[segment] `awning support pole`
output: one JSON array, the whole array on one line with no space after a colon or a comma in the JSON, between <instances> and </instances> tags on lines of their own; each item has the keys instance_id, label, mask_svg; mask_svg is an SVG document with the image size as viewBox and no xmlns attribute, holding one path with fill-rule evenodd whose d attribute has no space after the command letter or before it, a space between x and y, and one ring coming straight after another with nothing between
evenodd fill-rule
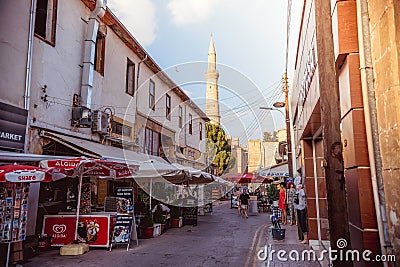
<instances>
[{"instance_id":1,"label":"awning support pole","mask_svg":"<svg viewBox=\"0 0 400 267\"><path fill-rule=\"evenodd\" d=\"M149 206L150 211L150 215L152 215L152 177L150 180L150 186L149 195L150 195L149 199L149 203L150 207Z\"/></svg>"},{"instance_id":2,"label":"awning support pole","mask_svg":"<svg viewBox=\"0 0 400 267\"><path fill-rule=\"evenodd\" d=\"M77 205L76 220L75 231L75 235L74 242L76 242L77 244L78 238L78 232L77 234L78 228L78 224L80 212L80 208L81 192L83 176L82 171L79 176L78 196Z\"/></svg>"}]
</instances>

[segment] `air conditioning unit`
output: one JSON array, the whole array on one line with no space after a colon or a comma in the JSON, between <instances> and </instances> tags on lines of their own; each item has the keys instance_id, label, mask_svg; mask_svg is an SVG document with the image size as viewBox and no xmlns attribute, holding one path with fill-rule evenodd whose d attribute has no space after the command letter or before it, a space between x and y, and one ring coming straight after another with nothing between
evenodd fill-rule
<instances>
[{"instance_id":1,"label":"air conditioning unit","mask_svg":"<svg viewBox=\"0 0 400 267\"><path fill-rule=\"evenodd\" d=\"M91 127L92 125L92 119L91 110L85 107L72 107L72 114L71 125L77 127Z\"/></svg>"},{"instance_id":2,"label":"air conditioning unit","mask_svg":"<svg viewBox=\"0 0 400 267\"><path fill-rule=\"evenodd\" d=\"M92 132L95 132L100 134L107 135L109 134L109 114L103 112L99 110L95 110L97 111L93 111L92 116Z\"/></svg>"}]
</instances>

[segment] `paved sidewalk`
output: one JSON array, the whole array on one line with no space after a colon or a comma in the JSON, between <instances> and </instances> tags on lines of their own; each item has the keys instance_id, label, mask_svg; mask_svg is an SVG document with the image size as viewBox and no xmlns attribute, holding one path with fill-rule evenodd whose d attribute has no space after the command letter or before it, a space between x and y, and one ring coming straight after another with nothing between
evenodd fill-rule
<instances>
[{"instance_id":1,"label":"paved sidewalk","mask_svg":"<svg viewBox=\"0 0 400 267\"><path fill-rule=\"evenodd\" d=\"M269 232L268 226L273 225L269 222L267 227L266 242L264 247L259 249L263 249L263 253L259 254L262 260L258 260L257 267L279 267L283 266L288 267L319 267L321 266L318 261L302 261L302 252L306 250L310 250L309 246L305 244L301 244L298 238L297 229L297 225L286 225L281 227L286 229L286 235L284 240L274 240ZM281 256L281 261L278 257L278 251L282 250L285 251L285 254ZM289 254L293 258L297 258L297 251L298 253L299 260L290 259ZM265 250L267 250L267 254L265 254Z\"/></svg>"},{"instance_id":2,"label":"paved sidewalk","mask_svg":"<svg viewBox=\"0 0 400 267\"><path fill-rule=\"evenodd\" d=\"M220 267L225 266L234 267L253 266L257 248L265 244L265 229L267 218L266 213L255 216L251 216L247 219L239 217L236 209L231 209L228 201L213 203L213 215L199 216L197 226L187 225L181 228L168 229L163 235L153 238L139 240L139 246L132 246L128 252L124 247L114 249L110 252L103 248L91 248L89 252L78 256L59 256L59 249L52 249L41 253L23 264L24 267L73 267L77 266L94 267L119 267L134 266L147 267L160 266L183 267Z\"/></svg>"}]
</instances>

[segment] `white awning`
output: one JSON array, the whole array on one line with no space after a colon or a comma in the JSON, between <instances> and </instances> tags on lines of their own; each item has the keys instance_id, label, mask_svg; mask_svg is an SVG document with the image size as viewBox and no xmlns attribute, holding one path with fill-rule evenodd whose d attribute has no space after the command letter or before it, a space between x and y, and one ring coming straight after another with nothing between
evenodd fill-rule
<instances>
[{"instance_id":1,"label":"white awning","mask_svg":"<svg viewBox=\"0 0 400 267\"><path fill-rule=\"evenodd\" d=\"M287 163L283 163L283 164L274 165L269 167L257 170L257 174L262 177L289 177L288 165Z\"/></svg>"},{"instance_id":2,"label":"white awning","mask_svg":"<svg viewBox=\"0 0 400 267\"><path fill-rule=\"evenodd\" d=\"M138 171L134 178L138 178L145 177L149 178L156 177L160 177L165 174L179 170L160 157L150 155L136 152L126 149L117 148L117 147L103 145L98 143L73 137L47 132L45 132L44 137L49 138L57 142L63 143L67 142L70 148L82 152L82 148L90 153L88 154L95 154L99 158L101 158L123 163L128 163L137 164L140 166Z\"/></svg>"},{"instance_id":3,"label":"white awning","mask_svg":"<svg viewBox=\"0 0 400 267\"><path fill-rule=\"evenodd\" d=\"M39 162L43 160L50 159L70 158L71 157L59 156L48 155L34 154L20 153L16 152L12 152L0 151L0 161L9 162L13 163L16 162Z\"/></svg>"}]
</instances>

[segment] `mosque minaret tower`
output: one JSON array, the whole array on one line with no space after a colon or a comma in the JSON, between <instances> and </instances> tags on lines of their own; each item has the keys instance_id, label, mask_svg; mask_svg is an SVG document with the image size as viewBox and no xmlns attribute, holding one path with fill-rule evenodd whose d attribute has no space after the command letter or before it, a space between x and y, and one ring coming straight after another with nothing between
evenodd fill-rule
<instances>
[{"instance_id":1,"label":"mosque minaret tower","mask_svg":"<svg viewBox=\"0 0 400 267\"><path fill-rule=\"evenodd\" d=\"M218 92L218 82L219 74L216 68L216 55L214 43L212 35L211 35L209 48L208 55L208 69L205 75L206 81L206 114L209 118L211 123L219 125L220 123L219 101Z\"/></svg>"}]
</instances>

